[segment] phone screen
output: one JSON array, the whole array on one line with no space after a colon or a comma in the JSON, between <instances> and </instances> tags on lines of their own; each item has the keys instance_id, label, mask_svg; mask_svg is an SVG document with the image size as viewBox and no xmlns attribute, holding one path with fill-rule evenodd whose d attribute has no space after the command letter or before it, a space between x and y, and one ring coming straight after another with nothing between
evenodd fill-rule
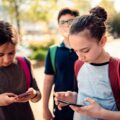
<instances>
[{"instance_id":1,"label":"phone screen","mask_svg":"<svg viewBox=\"0 0 120 120\"><path fill-rule=\"evenodd\" d=\"M67 105L72 105L78 107L83 107L85 105L79 104L77 104L66 101L60 100L58 100L58 102L63 103Z\"/></svg>"}]
</instances>

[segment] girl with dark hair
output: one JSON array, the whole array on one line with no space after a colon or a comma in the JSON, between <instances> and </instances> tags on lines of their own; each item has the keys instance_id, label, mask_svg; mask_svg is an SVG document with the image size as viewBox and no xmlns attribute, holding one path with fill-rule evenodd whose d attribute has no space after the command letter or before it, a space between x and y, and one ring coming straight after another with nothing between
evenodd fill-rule
<instances>
[{"instance_id":1,"label":"girl with dark hair","mask_svg":"<svg viewBox=\"0 0 120 120\"><path fill-rule=\"evenodd\" d=\"M104 8L98 7L91 9L90 13L92 14L88 15L84 15L75 19L72 24L70 29L69 38L70 45L74 50L77 54L79 59L79 63L81 63L81 67L78 71L77 77L78 87L78 93L72 92L61 92L55 93L56 98L56 103L61 110L61 107L65 105L66 104L59 103L58 105L58 100L64 100L75 103L84 105L84 107L80 107L70 106L75 112L74 116L74 120L99 120L103 119L108 120L119 120L120 118L120 111L119 113L120 107L120 88L118 87L119 82L117 83L118 76L112 81L110 76L115 76L115 72L113 72L115 70L119 73L119 69L118 68L118 72L115 66L112 66L112 71L112 72L109 72L111 68L110 67L111 62L113 59L104 49L105 44L107 40L106 31L106 27L105 22L107 18L107 14ZM114 92L116 88L117 92ZM115 62L113 61L112 65Z\"/></svg>"},{"instance_id":2,"label":"girl with dark hair","mask_svg":"<svg viewBox=\"0 0 120 120\"><path fill-rule=\"evenodd\" d=\"M23 65L27 65L30 73L30 83L28 88L27 83L26 77L27 79L25 72L22 68L20 63L15 54L16 54L16 48L19 38L19 37L15 28L9 23L4 21L0 21L0 120L35 120L32 110L29 103L29 100L33 101L31 102L36 102L40 100L41 98L41 94L38 88L37 84L33 75L31 65L29 60L25 58L21 58L27 63ZM21 93L26 93L24 94Z\"/></svg>"}]
</instances>

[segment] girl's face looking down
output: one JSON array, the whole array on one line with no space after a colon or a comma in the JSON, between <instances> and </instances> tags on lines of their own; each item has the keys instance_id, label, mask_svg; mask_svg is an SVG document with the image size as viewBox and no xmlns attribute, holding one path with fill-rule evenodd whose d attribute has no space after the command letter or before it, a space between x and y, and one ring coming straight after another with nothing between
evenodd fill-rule
<instances>
[{"instance_id":1,"label":"girl's face looking down","mask_svg":"<svg viewBox=\"0 0 120 120\"><path fill-rule=\"evenodd\" d=\"M12 63L15 56L16 50L16 45L13 44L8 42L9 43L6 43L0 46L0 67L6 67L10 65Z\"/></svg>"},{"instance_id":2,"label":"girl's face looking down","mask_svg":"<svg viewBox=\"0 0 120 120\"><path fill-rule=\"evenodd\" d=\"M106 41L106 37L104 35L98 43L98 40L95 38L91 37L91 35L89 31L90 30L84 30L80 32L75 34L70 34L69 36L69 40L71 48L75 49L74 50L77 54L79 59L84 62L93 63L100 63L101 57L104 53L103 51L104 51L103 47L104 47Z\"/></svg>"}]
</instances>

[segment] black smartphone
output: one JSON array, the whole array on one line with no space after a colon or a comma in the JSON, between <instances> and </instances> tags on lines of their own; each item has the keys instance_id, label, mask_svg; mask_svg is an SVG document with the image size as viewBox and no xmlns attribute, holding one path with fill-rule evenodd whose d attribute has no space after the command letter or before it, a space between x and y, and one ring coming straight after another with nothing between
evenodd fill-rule
<instances>
[{"instance_id":1,"label":"black smartphone","mask_svg":"<svg viewBox=\"0 0 120 120\"><path fill-rule=\"evenodd\" d=\"M66 101L60 100L58 100L58 102L63 103L67 105L72 105L78 107L83 107L85 105L79 104L77 104Z\"/></svg>"}]
</instances>

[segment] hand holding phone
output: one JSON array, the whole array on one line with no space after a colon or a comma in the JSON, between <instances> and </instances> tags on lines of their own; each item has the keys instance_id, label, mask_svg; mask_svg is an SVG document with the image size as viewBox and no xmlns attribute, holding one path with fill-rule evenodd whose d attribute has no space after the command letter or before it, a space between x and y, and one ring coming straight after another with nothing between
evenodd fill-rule
<instances>
[{"instance_id":1,"label":"hand holding phone","mask_svg":"<svg viewBox=\"0 0 120 120\"><path fill-rule=\"evenodd\" d=\"M62 103L68 105L72 105L78 107L83 107L85 105L81 104L77 104L66 101L60 100L57 101L60 103Z\"/></svg>"},{"instance_id":2,"label":"hand holding phone","mask_svg":"<svg viewBox=\"0 0 120 120\"><path fill-rule=\"evenodd\" d=\"M24 93L20 94L19 93L18 98L25 98L30 96L31 94L26 92Z\"/></svg>"}]
</instances>

